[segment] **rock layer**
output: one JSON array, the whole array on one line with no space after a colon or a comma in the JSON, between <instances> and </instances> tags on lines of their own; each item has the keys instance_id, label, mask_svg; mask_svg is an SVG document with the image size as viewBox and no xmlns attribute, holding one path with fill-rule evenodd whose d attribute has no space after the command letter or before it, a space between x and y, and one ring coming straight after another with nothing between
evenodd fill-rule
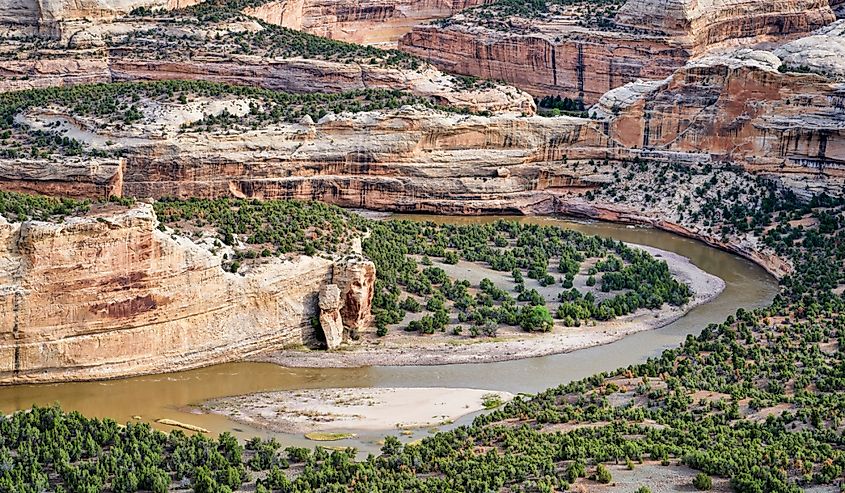
<instances>
[{"instance_id":1,"label":"rock layer","mask_svg":"<svg viewBox=\"0 0 845 493\"><path fill-rule=\"evenodd\" d=\"M343 206L411 210L424 209L428 203L442 199L476 199L499 200L514 194L550 188L583 187L580 179L568 173L563 158L602 158L614 152L605 136L603 123L579 118L546 118L509 113L490 116L471 116L406 106L394 111L330 114L317 122L284 123L257 130L238 132L180 132L181 120L169 122L173 132L166 138L141 138L142 132L127 128L116 133L101 129L89 135L91 145L111 141L124 150L120 161L104 161L87 169L93 179L83 189L80 169L34 160L28 166L51 171L22 176L17 162L0 160L0 180L10 182L5 188L51 192L57 182L71 183L85 195L94 188L100 197L108 194L141 197L242 197L322 200ZM33 109L21 122L39 127L55 117L54 111L44 115ZM74 121L88 129L97 129L96 122L77 117Z\"/></svg>"},{"instance_id":2,"label":"rock layer","mask_svg":"<svg viewBox=\"0 0 845 493\"><path fill-rule=\"evenodd\" d=\"M400 49L418 56L434 64L444 71L506 81L536 96L559 95L582 99L588 104L595 102L605 91L639 78L665 78L694 54L690 47L652 35L643 36L624 33L581 31L563 35L552 25L548 26L548 32L522 35L513 35L478 27L470 28L460 25L443 28L431 25L418 27L400 39Z\"/></svg>"},{"instance_id":3,"label":"rock layer","mask_svg":"<svg viewBox=\"0 0 845 493\"><path fill-rule=\"evenodd\" d=\"M159 231L151 206L142 203L129 210L103 211L81 218L71 218L59 223L29 222L11 224L0 218L0 378L1 384L108 378L156 372L164 372L241 359L256 352L301 344L312 337L311 317L319 315L318 292L333 282L335 261L304 256L289 260L277 259L250 268L243 276L222 271L219 258L187 239ZM354 323L369 316L359 312L341 302L334 312L346 312ZM370 277L355 278L367 290Z\"/></svg>"},{"instance_id":4,"label":"rock layer","mask_svg":"<svg viewBox=\"0 0 845 493\"><path fill-rule=\"evenodd\" d=\"M185 7L199 3L199 0L4 0L0 5L0 26L12 26L25 32L53 37L60 36L63 22L76 20L111 19L128 13L134 9L140 7L163 9L172 9Z\"/></svg>"},{"instance_id":5,"label":"rock layer","mask_svg":"<svg viewBox=\"0 0 845 493\"><path fill-rule=\"evenodd\" d=\"M595 111L609 120L608 138L626 147L651 150L706 154L717 160L743 165L751 171L776 177L795 190L839 193L845 183L845 123L842 119L842 109L845 104L845 85L815 74L780 73L780 59L770 52L741 50L729 56L711 56L695 61L662 82L634 83L610 92L602 98Z\"/></svg>"},{"instance_id":6,"label":"rock layer","mask_svg":"<svg viewBox=\"0 0 845 493\"><path fill-rule=\"evenodd\" d=\"M386 43L394 43L404 34L416 25L432 20L447 17L461 10L483 3L483 0L363 0L351 2L342 0L283 0L269 2L259 6L245 8L244 12L249 15L271 23L325 37L361 44Z\"/></svg>"},{"instance_id":7,"label":"rock layer","mask_svg":"<svg viewBox=\"0 0 845 493\"><path fill-rule=\"evenodd\" d=\"M555 95L578 97L591 104L607 91L638 79L655 79L667 77L691 59L726 43L754 43L806 33L834 21L835 17L826 0L630 0L618 14L615 29L578 27L578 21L564 15L509 22L522 28L504 31L480 26L477 21L460 14L444 26L420 26L400 39L400 49L426 59L446 71L506 81L536 96Z\"/></svg>"},{"instance_id":8,"label":"rock layer","mask_svg":"<svg viewBox=\"0 0 845 493\"><path fill-rule=\"evenodd\" d=\"M88 49L75 53L71 50L59 59L4 60L0 66L0 92L86 83L162 80L198 80L255 86L290 92L336 92L360 89L397 89L432 98L439 103L467 108L474 111L517 111L531 113L535 112L535 104L531 96L511 86L501 84L480 88L461 88L456 79L429 66L416 70L359 63L349 63L297 58L278 58L270 59L247 55L209 59L170 61L137 58L117 50L92 53Z\"/></svg>"},{"instance_id":9,"label":"rock layer","mask_svg":"<svg viewBox=\"0 0 845 493\"><path fill-rule=\"evenodd\" d=\"M338 348L343 341L343 322L341 318L340 310L342 302L339 287L335 284L329 284L322 287L319 293L319 304L320 312L319 319L320 327L324 336L327 349L332 350Z\"/></svg>"}]
</instances>

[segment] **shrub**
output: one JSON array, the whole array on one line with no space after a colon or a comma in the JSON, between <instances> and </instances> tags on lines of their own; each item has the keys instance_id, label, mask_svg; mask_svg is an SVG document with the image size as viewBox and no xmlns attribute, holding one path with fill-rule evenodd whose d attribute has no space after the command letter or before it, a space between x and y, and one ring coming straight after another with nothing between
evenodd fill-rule
<instances>
[{"instance_id":1,"label":"shrub","mask_svg":"<svg viewBox=\"0 0 845 493\"><path fill-rule=\"evenodd\" d=\"M692 483L695 488L702 491L712 489L712 480L710 476L700 471L694 478Z\"/></svg>"}]
</instances>

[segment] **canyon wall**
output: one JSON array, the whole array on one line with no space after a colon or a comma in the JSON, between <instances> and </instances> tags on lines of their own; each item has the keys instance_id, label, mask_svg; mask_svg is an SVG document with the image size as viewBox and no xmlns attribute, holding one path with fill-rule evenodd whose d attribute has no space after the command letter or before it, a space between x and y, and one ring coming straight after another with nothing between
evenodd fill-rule
<instances>
[{"instance_id":1,"label":"canyon wall","mask_svg":"<svg viewBox=\"0 0 845 493\"><path fill-rule=\"evenodd\" d=\"M0 184L8 189L54 192L56 183L77 184L66 188L67 195L96 189L98 197L110 194L143 197L237 197L315 199L352 207L399 210L430 210L442 201L458 208L475 200L509 205L516 196L522 201L530 192L551 188L583 187L579 179L570 174L563 159L600 158L613 154L600 122L574 118L547 118L509 114L489 116L472 116L406 107L397 110L329 115L316 122L287 123L247 132L179 132L182 121L167 122L173 133L165 139L142 139L131 128L115 133L103 130L91 142L110 140L124 147L121 161L104 161L92 168L93 179L88 189L80 189L80 171L71 167L43 164L51 173L30 173L24 178L14 162L0 162ZM52 119L33 110L22 122L39 127L41 118Z\"/></svg>"},{"instance_id":2,"label":"canyon wall","mask_svg":"<svg viewBox=\"0 0 845 493\"><path fill-rule=\"evenodd\" d=\"M0 182L5 189L77 196L192 197L241 197L320 200L345 206L387 210L453 212L545 211L550 196L595 187L594 177L573 172L567 160L612 160L636 156L652 160L701 163L713 161L744 165L749 171L773 176L800 194L836 190L844 185L845 145L840 120L843 104L843 86L817 74L779 73L780 60L769 52L741 50L732 56L703 57L665 80L633 83L608 93L593 109L596 119L552 118L505 113L491 116L465 115L411 107L373 112L330 114L315 122L308 118L296 123L279 123L256 129L183 131L191 118L166 121L160 112L151 111L148 118L162 126L164 134L146 138L144 129L107 130L78 116L62 120L79 127L71 132L95 147L109 141L122 148L120 159L81 160L73 157L62 162L28 158L0 162ZM20 124L47 129L57 119L56 108L42 113L36 108L18 117ZM168 115L183 114L175 107Z\"/></svg>"},{"instance_id":3,"label":"canyon wall","mask_svg":"<svg viewBox=\"0 0 845 493\"><path fill-rule=\"evenodd\" d=\"M245 13L269 23L325 37L361 44L394 43L404 34L417 25L432 20L447 17L461 10L484 3L484 0L359 0L352 2L341 0L279 0L244 9Z\"/></svg>"},{"instance_id":4,"label":"canyon wall","mask_svg":"<svg viewBox=\"0 0 845 493\"><path fill-rule=\"evenodd\" d=\"M67 21L82 20L86 22L93 20L109 20L128 13L139 6L157 9L172 9L185 7L199 3L200 0L3 0L0 4L0 33L11 28L19 34L27 34L58 38L62 35L62 24Z\"/></svg>"},{"instance_id":5,"label":"canyon wall","mask_svg":"<svg viewBox=\"0 0 845 493\"><path fill-rule=\"evenodd\" d=\"M417 27L400 40L400 49L418 56L448 72L506 81L535 96L560 95L574 98L579 97L590 105L608 90L640 78L665 78L692 56L691 48L653 35L641 36L624 33L583 32L561 36L538 34L512 35L481 28L468 29L462 26L448 26L444 28L432 25Z\"/></svg>"},{"instance_id":6,"label":"canyon wall","mask_svg":"<svg viewBox=\"0 0 845 493\"><path fill-rule=\"evenodd\" d=\"M739 164L754 172L774 176L792 188L805 192L839 192L845 183L845 129L842 123L842 113L845 106L845 86L820 75L801 73L781 73L778 69L782 62L771 52L741 50L731 55L706 57L692 62L665 81L630 84L606 94L594 110L609 121L608 138L628 148L706 154L717 160Z\"/></svg>"},{"instance_id":7,"label":"canyon wall","mask_svg":"<svg viewBox=\"0 0 845 493\"><path fill-rule=\"evenodd\" d=\"M579 97L591 105L606 91L639 79L654 79L667 77L689 60L712 48L727 44L752 43L782 39L806 33L834 21L835 17L826 0L630 0L617 15L615 28L590 28L578 26L577 19L552 15L513 23L520 27L505 31L484 27L476 19L460 14L442 26L432 25L418 26L400 39L399 48L427 60L446 71L506 81L536 96L555 95Z\"/></svg>"},{"instance_id":8,"label":"canyon wall","mask_svg":"<svg viewBox=\"0 0 845 493\"><path fill-rule=\"evenodd\" d=\"M836 19L827 0L634 0L623 5L615 18L618 25L647 30L688 39L700 51L720 43L748 38L760 41L769 35L779 36L798 33L807 33Z\"/></svg>"},{"instance_id":9,"label":"canyon wall","mask_svg":"<svg viewBox=\"0 0 845 493\"><path fill-rule=\"evenodd\" d=\"M372 64L297 58L267 58L249 55L205 56L186 59L161 60L141 57L134 50L126 48L87 47L78 49L69 47L49 53L35 53L21 59L3 60L0 64L0 92L89 83L160 80L201 80L253 86L290 92L336 92L360 89L396 89L431 98L438 103L462 107L475 111L512 111L534 113L536 104L530 95L512 86L498 84L470 87L430 66L424 65L416 69L395 67ZM88 31L83 28L66 30L69 42ZM115 23L112 28L119 30L121 24Z\"/></svg>"},{"instance_id":10,"label":"canyon wall","mask_svg":"<svg viewBox=\"0 0 845 493\"><path fill-rule=\"evenodd\" d=\"M0 384L109 378L179 370L240 359L256 352L313 342L315 337L310 318L320 315L318 293L329 284L341 294L343 322L359 327L368 317L367 296L371 297L374 271L370 262L361 261L345 262L302 256L286 260L277 258L248 268L243 275L223 272L219 257L185 238L160 231L151 205L139 204L128 210L106 210L56 223L31 221L11 224L0 218ZM354 298L358 304L344 302Z\"/></svg>"}]
</instances>

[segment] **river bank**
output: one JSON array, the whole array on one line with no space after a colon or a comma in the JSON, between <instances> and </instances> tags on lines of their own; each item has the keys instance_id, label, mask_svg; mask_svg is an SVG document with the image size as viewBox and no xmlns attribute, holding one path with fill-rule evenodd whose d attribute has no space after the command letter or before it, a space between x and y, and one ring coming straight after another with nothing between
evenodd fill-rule
<instances>
[{"instance_id":1,"label":"river bank","mask_svg":"<svg viewBox=\"0 0 845 493\"><path fill-rule=\"evenodd\" d=\"M256 393L210 400L198 406L202 412L223 415L236 422L258 429L284 433L306 433L342 430L356 430L381 431L430 427L448 424L468 414L499 405L513 398L513 394L472 389L450 388L333 388L327 389L296 390Z\"/></svg>"},{"instance_id":2,"label":"river bank","mask_svg":"<svg viewBox=\"0 0 845 493\"><path fill-rule=\"evenodd\" d=\"M551 333L527 333L516 327L502 327L495 338L477 337L448 338L435 335L419 335L395 330L382 338L368 333L357 343L343 346L338 350L329 352L300 349L277 351L257 355L251 358L253 361L268 362L287 367L308 368L342 368L368 366L382 366L437 365L504 361L558 354L611 343L631 334L659 328L676 321L693 308L716 298L725 288L725 282L717 276L708 273L696 266L687 258L679 254L648 246L633 245L666 262L672 275L692 289L693 297L685 306L677 307L666 304L659 310L639 310L630 315L608 321L574 327L564 327L558 322Z\"/></svg>"},{"instance_id":3,"label":"river bank","mask_svg":"<svg viewBox=\"0 0 845 493\"><path fill-rule=\"evenodd\" d=\"M208 400L251 393L317 388L368 387L440 387L447 385L463 388L490 389L511 392L535 392L615 368L641 362L660 353L663 348L675 347L689 335L696 335L710 322L723 320L740 307L750 309L769 305L777 292L777 282L756 263L698 241L657 229L590 221L582 222L547 216L403 216L411 219L458 223L491 222L504 219L533 224L552 225L578 230L586 234L610 237L629 243L648 245L688 257L700 268L725 280L727 287L716 299L691 309L686 315L660 329L643 331L604 345L545 357L462 365L416 366L365 366L353 368L287 368L273 364L249 362L231 363L172 373L102 381L73 382L54 385L21 385L0 388L0 411L7 413L29 408L34 404L44 406L59 402L64 409L78 411L88 416L110 417L121 423L134 420L136 415L158 429L170 431L174 428L156 423L156 419L167 418L204 427L214 434L227 431L244 440L256 435L278 437L285 445L312 446L302 435L267 432L235 422L221 414L195 414L195 405ZM342 442L366 452L378 453L380 433L361 433L358 438Z\"/></svg>"}]
</instances>

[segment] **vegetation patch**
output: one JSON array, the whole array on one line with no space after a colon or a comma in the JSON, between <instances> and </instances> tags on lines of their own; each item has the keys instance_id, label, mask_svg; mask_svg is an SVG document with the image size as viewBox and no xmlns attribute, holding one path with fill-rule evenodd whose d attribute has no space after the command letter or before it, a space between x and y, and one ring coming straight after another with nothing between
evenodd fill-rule
<instances>
[{"instance_id":1,"label":"vegetation patch","mask_svg":"<svg viewBox=\"0 0 845 493\"><path fill-rule=\"evenodd\" d=\"M753 199L741 193L718 209L719 215L699 217L717 234L742 235L790 260L794 272L783 279L781 292L769 307L739 311L722 322L710 324L680 345L644 362L556 387L529 398L517 398L466 425L428 437L411 447L387 436L380 454L357 462L353 450L283 448L275 441L255 438L242 445L226 432L218 438L159 432L144 424L129 423L124 428L109 420L90 419L54 408L35 408L0 419L0 491L27 492L161 491L192 488L199 492L239 490L299 492L311 491L532 492L564 491L576 484L589 489L628 473L613 464L683 464L703 473L685 484L707 489L705 476L727 478L738 493L795 493L818 486L841 490L845 476L845 314L845 200L820 195L805 202L773 188ZM576 253L591 246L607 252L602 262L629 265L618 245L565 232L505 223L468 228L401 221L368 224L371 239L383 234L385 251L398 258L391 264L380 258L391 278L380 279L379 296L395 295L397 306L408 284L443 286L441 273L415 258L425 256L468 262L512 261L507 249L522 248L525 255L513 255L514 262L531 261L519 269L547 266L550 251ZM673 213L688 217L703 208L704 197L731 189L714 185L702 198ZM724 176L713 169L710 175L691 175L692 187ZM646 259L644 272L659 273L660 268ZM607 193L624 191L625 184L609 184ZM662 166L641 172L662 174ZM681 171L667 168L666 179ZM478 292L493 297L492 287ZM736 171L735 180L749 180Z\"/></svg>"},{"instance_id":2,"label":"vegetation patch","mask_svg":"<svg viewBox=\"0 0 845 493\"><path fill-rule=\"evenodd\" d=\"M482 396L482 404L484 408L488 410L495 409L502 406L504 402L502 398L499 394L493 393L489 393Z\"/></svg>"},{"instance_id":3,"label":"vegetation patch","mask_svg":"<svg viewBox=\"0 0 845 493\"><path fill-rule=\"evenodd\" d=\"M691 296L689 287L673 278L665 261L658 260L647 253L611 239L595 237L553 226L525 225L510 221L498 221L492 224L454 225L407 221L384 221L371 224L371 234L364 242L364 254L375 262L378 276L373 307L378 332L385 334L389 326L403 321L407 313L424 313L421 317L408 323L406 330L427 334L444 331L451 325L453 335L463 334L464 323L470 336L484 335L495 338L497 328L503 325L519 327L526 331L550 332L556 318L565 326L576 327L587 321L606 321L641 309L658 309L666 303L676 306L684 305ZM507 274L511 282L504 287L486 278L475 284L465 279L452 279L447 273L448 266L464 262ZM539 290L555 297L548 300ZM576 276L583 285L575 288Z\"/></svg>"},{"instance_id":4,"label":"vegetation patch","mask_svg":"<svg viewBox=\"0 0 845 493\"><path fill-rule=\"evenodd\" d=\"M357 435L353 433L327 432L311 432L304 435L307 439L314 441L336 441L353 438Z\"/></svg>"},{"instance_id":5,"label":"vegetation patch","mask_svg":"<svg viewBox=\"0 0 845 493\"><path fill-rule=\"evenodd\" d=\"M69 87L42 88L0 94L0 158L16 159L29 158L50 158L57 160L67 156L97 157L120 156L125 150L107 141L105 145L93 146L76 136L58 119L36 129L19 120L29 110L42 110L48 113L73 115L73 119L86 119L99 131L119 133L135 125L147 124L153 126L159 123L153 111L162 107L189 108L194 102L203 113L203 117L183 125L181 132L242 132L284 122L295 123L308 116L313 123L329 113L358 112L397 109L405 105L467 114L465 109L436 105L431 99L396 90L366 89L330 94L318 93L297 94L245 86L199 81L155 81L80 85ZM226 101L236 99L246 101L246 112L236 114L226 109L216 113L203 111L204 103L210 100Z\"/></svg>"},{"instance_id":6,"label":"vegetation patch","mask_svg":"<svg viewBox=\"0 0 845 493\"><path fill-rule=\"evenodd\" d=\"M129 13L131 17L154 21L146 31L108 35L106 41L110 48L133 58L177 60L208 56L218 59L241 55L258 56L265 58L292 58L297 57L351 63L363 63L416 70L425 64L418 58L398 50L386 50L375 47L343 42L268 23L244 14L241 10L261 3L248 1L208 0L186 8L163 11L138 8ZM259 29L245 29L239 26L246 22L253 22Z\"/></svg>"},{"instance_id":7,"label":"vegetation patch","mask_svg":"<svg viewBox=\"0 0 845 493\"><path fill-rule=\"evenodd\" d=\"M615 24L614 19L620 7L625 4L625 0L531 0L527 1L511 0L495 0L460 12L451 17L433 22L442 27L454 24L479 25L500 31L523 33L538 30L530 21L541 19L562 18L571 19L576 26L607 30L620 28Z\"/></svg>"}]
</instances>

